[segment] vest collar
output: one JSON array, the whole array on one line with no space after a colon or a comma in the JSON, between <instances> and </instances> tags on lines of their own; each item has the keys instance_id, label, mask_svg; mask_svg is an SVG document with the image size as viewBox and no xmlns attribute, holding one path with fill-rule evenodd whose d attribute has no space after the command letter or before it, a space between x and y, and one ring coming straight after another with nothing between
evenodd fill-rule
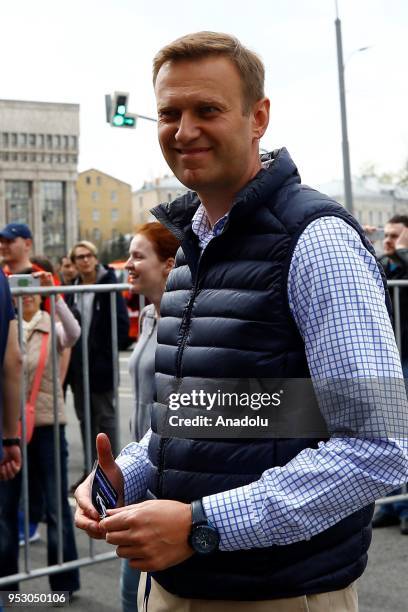
<instances>
[{"instance_id":1,"label":"vest collar","mask_svg":"<svg viewBox=\"0 0 408 612\"><path fill-rule=\"evenodd\" d=\"M228 216L231 220L242 219L248 215L253 214L254 208L261 205L264 200L270 200L273 195L284 183L293 182L300 182L300 177L296 166L285 147L275 150L261 157L263 162L274 161L260 170L254 178L237 194ZM170 203L161 204L149 211L181 241L189 234L191 235L191 225L192 219L200 204L197 193L190 191Z\"/></svg>"}]
</instances>

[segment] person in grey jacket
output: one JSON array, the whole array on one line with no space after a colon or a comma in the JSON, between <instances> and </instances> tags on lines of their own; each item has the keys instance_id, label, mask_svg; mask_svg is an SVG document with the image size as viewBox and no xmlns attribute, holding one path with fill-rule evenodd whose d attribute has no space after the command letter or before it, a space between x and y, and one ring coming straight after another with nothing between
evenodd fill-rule
<instances>
[{"instance_id":1,"label":"person in grey jacket","mask_svg":"<svg viewBox=\"0 0 408 612\"><path fill-rule=\"evenodd\" d=\"M129 256L126 266L129 275L128 279L132 287L132 292L144 295L150 303L142 311L139 324L140 335L129 361L129 367L133 388L135 402L130 421L131 438L136 441L141 440L150 427L150 408L154 399L155 387L154 383L155 363L155 354L157 342L157 321L160 315L160 303L168 275L174 264L175 255L179 244L175 237L162 225L157 222L150 222L139 227L130 245ZM121 591L123 612L134 612L136 605L140 571L131 568L127 559L122 562Z\"/></svg>"}]
</instances>

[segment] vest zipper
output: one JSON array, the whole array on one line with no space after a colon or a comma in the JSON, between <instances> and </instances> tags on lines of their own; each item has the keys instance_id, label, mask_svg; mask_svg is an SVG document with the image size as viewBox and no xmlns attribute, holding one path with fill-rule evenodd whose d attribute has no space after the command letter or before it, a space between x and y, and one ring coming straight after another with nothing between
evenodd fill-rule
<instances>
[{"instance_id":1,"label":"vest zipper","mask_svg":"<svg viewBox=\"0 0 408 612\"><path fill-rule=\"evenodd\" d=\"M193 306L199 287L199 272L203 254L203 251L200 255L198 263L196 276L193 288L193 292L191 296L187 307L183 316L182 324L184 328L183 334L176 360L176 379L177 381L181 380L181 366L182 356L188 339L189 323ZM161 498L163 493L163 473L165 449L169 439L161 437L159 445L158 472L158 498Z\"/></svg>"},{"instance_id":2,"label":"vest zipper","mask_svg":"<svg viewBox=\"0 0 408 612\"><path fill-rule=\"evenodd\" d=\"M195 299L199 290L200 270L204 254L208 252L209 248L213 248L213 245L220 236L215 236L200 255L197 266L197 270L192 293L187 307L183 316L182 324L184 327L182 339L178 351L176 361L176 380L181 382L181 363L183 354L187 343L189 328L189 323ZM169 438L165 438L161 437L159 445L158 472L158 497L161 498L163 485L163 474L165 449ZM224 226L222 234L224 233L228 225L228 221Z\"/></svg>"}]
</instances>

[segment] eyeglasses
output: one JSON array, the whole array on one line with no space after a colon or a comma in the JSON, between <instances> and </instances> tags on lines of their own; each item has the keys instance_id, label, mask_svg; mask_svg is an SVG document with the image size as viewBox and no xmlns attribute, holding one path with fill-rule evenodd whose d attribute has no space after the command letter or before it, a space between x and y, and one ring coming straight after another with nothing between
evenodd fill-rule
<instances>
[{"instance_id":1,"label":"eyeglasses","mask_svg":"<svg viewBox=\"0 0 408 612\"><path fill-rule=\"evenodd\" d=\"M75 257L75 261L82 261L86 259L89 259L94 257L94 254L90 253L86 253L88 254L84 254L76 255Z\"/></svg>"}]
</instances>

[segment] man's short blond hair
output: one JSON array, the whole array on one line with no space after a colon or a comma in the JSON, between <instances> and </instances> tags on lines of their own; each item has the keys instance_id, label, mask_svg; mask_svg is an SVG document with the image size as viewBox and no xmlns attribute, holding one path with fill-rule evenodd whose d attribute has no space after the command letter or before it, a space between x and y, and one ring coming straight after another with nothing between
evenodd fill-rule
<instances>
[{"instance_id":1,"label":"man's short blond hair","mask_svg":"<svg viewBox=\"0 0 408 612\"><path fill-rule=\"evenodd\" d=\"M153 84L155 85L158 73L163 64L169 61L197 60L213 56L221 56L230 59L237 69L241 78L243 90L243 114L248 114L254 103L264 97L264 86L265 72L263 63L257 54L243 46L237 38L227 34L208 31L202 31L189 34L177 39L164 47L155 55L153 62Z\"/></svg>"},{"instance_id":2,"label":"man's short blond hair","mask_svg":"<svg viewBox=\"0 0 408 612\"><path fill-rule=\"evenodd\" d=\"M78 247L82 247L88 249L97 259L98 255L98 251L97 248L92 242L85 240L76 243L71 249L69 253L69 257L74 264L75 260L75 251Z\"/></svg>"}]
</instances>

